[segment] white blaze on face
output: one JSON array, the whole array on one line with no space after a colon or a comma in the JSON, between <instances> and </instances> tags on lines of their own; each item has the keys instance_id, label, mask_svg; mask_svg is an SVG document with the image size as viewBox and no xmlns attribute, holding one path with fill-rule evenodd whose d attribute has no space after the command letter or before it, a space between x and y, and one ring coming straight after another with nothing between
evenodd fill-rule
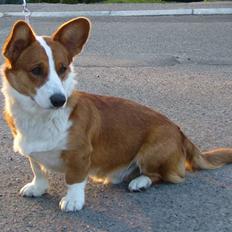
<instances>
[{"instance_id":1,"label":"white blaze on face","mask_svg":"<svg viewBox=\"0 0 232 232\"><path fill-rule=\"evenodd\" d=\"M63 86L62 82L57 73L56 70L51 48L47 45L46 41L41 37L36 35L36 39L43 48L48 58L49 69L47 82L39 88L38 88L35 97L34 95L34 99L37 103L39 105L43 108L47 108L48 109L53 107L51 102L50 97L55 94L63 94L66 98L67 100L67 95Z\"/></svg>"}]
</instances>

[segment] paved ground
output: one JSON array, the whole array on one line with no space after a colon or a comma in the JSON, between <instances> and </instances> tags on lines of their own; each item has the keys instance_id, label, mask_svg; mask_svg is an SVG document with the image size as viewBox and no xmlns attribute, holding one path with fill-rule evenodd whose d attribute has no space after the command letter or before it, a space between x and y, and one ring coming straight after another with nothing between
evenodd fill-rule
<instances>
[{"instance_id":1,"label":"paved ground","mask_svg":"<svg viewBox=\"0 0 232 232\"><path fill-rule=\"evenodd\" d=\"M232 28L232 16L219 16L197 17L156 17L124 18L92 18L93 24L92 35L85 51L75 64L80 89L101 94L109 94L135 100L157 109L166 115L182 127L185 132L202 150L219 146L231 146L232 136L232 108L231 104L232 84L232 48L231 44ZM11 135L0 117L0 231L113 231L117 232L126 231L156 231L177 231L190 232L195 231L212 232L232 231L232 166L230 165L218 170L189 173L184 183L179 185L163 184L151 188L145 192L136 194L127 192L125 183L118 186L89 184L86 191L86 206L80 213L61 213L58 207L58 202L65 192L63 176L59 174L50 174L51 186L48 194L38 199L26 199L18 196L18 190L32 178L28 163L23 157L13 153ZM50 33L62 21L61 19L43 20L32 20L33 25L39 33L45 34ZM11 18L0 19L0 43L1 45L13 21ZM0 107L3 104L1 96Z\"/></svg>"}]
</instances>

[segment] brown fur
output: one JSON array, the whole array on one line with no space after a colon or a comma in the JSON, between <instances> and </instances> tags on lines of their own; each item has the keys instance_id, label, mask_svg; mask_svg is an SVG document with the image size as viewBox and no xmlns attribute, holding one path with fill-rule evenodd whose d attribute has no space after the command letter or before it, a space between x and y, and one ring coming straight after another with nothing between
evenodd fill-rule
<instances>
[{"instance_id":1,"label":"brown fur","mask_svg":"<svg viewBox=\"0 0 232 232\"><path fill-rule=\"evenodd\" d=\"M17 133L17 129L15 125L14 119L12 118L8 112L4 111L4 118L7 124L11 130L12 135L15 136Z\"/></svg>"},{"instance_id":2,"label":"brown fur","mask_svg":"<svg viewBox=\"0 0 232 232\"><path fill-rule=\"evenodd\" d=\"M54 41L58 41L60 43L65 47L68 52L69 56L71 59L76 55L80 53L83 47L86 42L89 35L90 27L90 23L88 19L84 18L78 18L78 20L74 19L67 22L60 26L54 34L53 32L52 38Z\"/></svg>"},{"instance_id":3,"label":"brown fur","mask_svg":"<svg viewBox=\"0 0 232 232\"><path fill-rule=\"evenodd\" d=\"M212 151L201 153L195 145L181 132L180 128L164 116L156 112L149 108L128 100L119 98L95 95L74 91L68 102L68 106L72 111L70 119L73 123L69 133L69 137L67 149L61 153L65 164L65 174L67 183L70 184L82 182L86 178L89 173L95 173L99 178L104 177L116 171L129 166L133 163L137 164L140 170L138 174L143 174L151 178L153 182L161 180L177 183L183 181L185 174L185 166L187 161L189 169L209 169L219 167L226 163L232 163L232 148L224 148ZM20 21L16 23L11 34L4 45L3 53L7 59L5 74L8 80L13 87L21 93L31 96L35 93L35 88L43 84L46 80L46 76L48 71L47 62L47 58L43 50L34 39L34 34L29 26L25 23ZM83 18L70 21L62 26L54 33L52 37L46 37L46 41L51 47L53 52L56 69L58 74L62 64L69 65L75 55L79 54L88 37L90 26L89 21ZM37 79L30 74L33 65L37 65L38 63L42 64L44 71L44 77L41 79ZM6 113L6 119L9 125L12 129L13 134L17 133L15 128L13 119ZM64 74L60 75L60 78L64 79L68 71ZM32 51L36 50L36 54Z\"/></svg>"},{"instance_id":4,"label":"brown fur","mask_svg":"<svg viewBox=\"0 0 232 232\"><path fill-rule=\"evenodd\" d=\"M4 70L5 76L8 80L12 87L22 94L33 97L36 93L36 89L43 85L47 81L48 73L48 59L46 54L44 50L40 45L35 39L34 33L30 27L23 21L20 21L15 24L11 33L7 39L3 48L3 53L7 60ZM67 74L70 70L69 66L72 60L72 56L68 52L62 44L48 37L44 38L48 44L52 48L55 63L55 67L59 76L63 81L67 76ZM31 72L33 68L38 66L42 67L43 73L41 76L36 76ZM62 74L60 71L62 65L66 66L67 70Z\"/></svg>"},{"instance_id":5,"label":"brown fur","mask_svg":"<svg viewBox=\"0 0 232 232\"><path fill-rule=\"evenodd\" d=\"M217 152L217 162L211 157L215 157L215 151L203 154L190 142L177 126L164 116L146 107L128 100L112 97L101 96L78 92L74 92L72 96L69 100L70 105L73 109L70 119L74 122L70 132L68 150L63 152L62 156L67 166L66 179L69 184L80 182L86 177L88 172L97 171L96 175L101 178L122 167L128 167L132 161L137 161L141 173L151 178L153 182L161 180L177 183L183 181L185 174L185 162L188 161L193 168L212 168L225 163L232 161L232 149L223 149Z\"/></svg>"},{"instance_id":6,"label":"brown fur","mask_svg":"<svg viewBox=\"0 0 232 232\"><path fill-rule=\"evenodd\" d=\"M53 52L54 61L56 70L59 76L62 80L65 80L67 76L66 74L70 71L70 70L69 66L72 60L68 52L62 44L58 43L60 42L55 41L48 37L45 37L45 40L47 43L51 48ZM66 68L67 66L67 69L65 73L61 73L60 70L62 63Z\"/></svg>"}]
</instances>

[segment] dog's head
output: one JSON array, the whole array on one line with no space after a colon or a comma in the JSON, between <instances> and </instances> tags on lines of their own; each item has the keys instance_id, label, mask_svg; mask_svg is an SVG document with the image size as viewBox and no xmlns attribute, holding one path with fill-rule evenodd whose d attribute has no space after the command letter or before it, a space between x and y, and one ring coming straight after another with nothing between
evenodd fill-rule
<instances>
[{"instance_id":1,"label":"dog's head","mask_svg":"<svg viewBox=\"0 0 232 232\"><path fill-rule=\"evenodd\" d=\"M15 23L10 34L7 39L3 47L3 54L6 59L6 63L4 71L7 80L11 87L19 93L29 98L42 108L51 109L64 106L71 93L70 72L70 65L73 59L73 57L80 53L89 36L90 26L89 20L85 18L75 18L62 25L49 37L45 37L36 36L31 27L25 21L19 21Z\"/></svg>"}]
</instances>

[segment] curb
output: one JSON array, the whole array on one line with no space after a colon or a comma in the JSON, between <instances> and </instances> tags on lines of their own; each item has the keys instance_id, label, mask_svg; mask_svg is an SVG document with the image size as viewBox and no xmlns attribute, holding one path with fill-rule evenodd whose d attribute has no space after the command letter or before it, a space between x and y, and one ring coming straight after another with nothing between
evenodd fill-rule
<instances>
[{"instance_id":1,"label":"curb","mask_svg":"<svg viewBox=\"0 0 232 232\"><path fill-rule=\"evenodd\" d=\"M87 16L123 16L121 17L128 16L168 16L189 15L223 15L232 14L232 8L202 8L190 9L186 9L181 9L159 10L140 10L118 11L78 11L50 12L32 12L31 17L44 17L51 18L55 17L60 18L68 17ZM7 12L1 13L0 11L0 17L19 17L24 16L24 13L20 12Z\"/></svg>"},{"instance_id":2,"label":"curb","mask_svg":"<svg viewBox=\"0 0 232 232\"><path fill-rule=\"evenodd\" d=\"M232 8L202 8L198 9L193 9L193 14L196 15L205 15L218 14L216 15L225 14L232 14Z\"/></svg>"},{"instance_id":3,"label":"curb","mask_svg":"<svg viewBox=\"0 0 232 232\"><path fill-rule=\"evenodd\" d=\"M173 9L169 10L143 10L119 11L111 11L109 16L160 16L183 15L191 15L192 13L192 9Z\"/></svg>"}]
</instances>

